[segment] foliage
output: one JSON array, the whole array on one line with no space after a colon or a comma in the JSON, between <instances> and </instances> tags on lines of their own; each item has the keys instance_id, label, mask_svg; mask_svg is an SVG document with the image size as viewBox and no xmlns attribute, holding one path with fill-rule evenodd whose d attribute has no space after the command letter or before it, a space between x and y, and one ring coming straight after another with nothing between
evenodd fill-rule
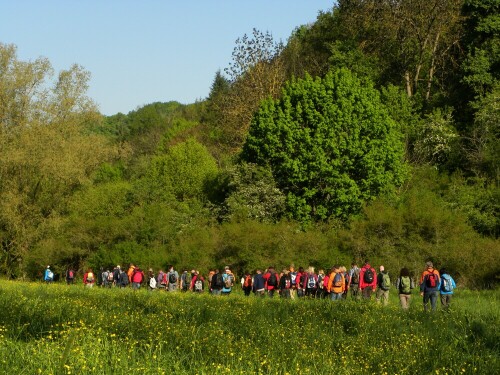
<instances>
[{"instance_id":1,"label":"foliage","mask_svg":"<svg viewBox=\"0 0 500 375\"><path fill-rule=\"evenodd\" d=\"M264 101L253 121L243 152L243 159L270 167L279 187L287 196L288 211L298 220L327 219L331 216L346 219L352 214L359 212L362 203L402 183L404 176L403 151L400 132L381 102L377 91L370 87L362 86L360 80L347 70L343 69L328 74L322 79L313 79L308 76L303 80L294 80L284 88L282 98L276 101L270 100Z\"/></svg>"},{"instance_id":2,"label":"foliage","mask_svg":"<svg viewBox=\"0 0 500 375\"><path fill-rule=\"evenodd\" d=\"M90 75L77 65L60 73L54 83L50 81L52 68L47 60L39 59L33 62L22 62L17 59L15 47L0 44L0 147L2 154L0 162L0 222L1 270L9 275L16 274L21 277L25 271L24 260L39 240L48 238L48 228L59 227L59 217L65 213L68 198L81 186L90 182L93 171L103 162L112 160L116 155L115 149L101 136L87 133L88 124L99 118L94 103L85 95Z\"/></svg>"}]
</instances>

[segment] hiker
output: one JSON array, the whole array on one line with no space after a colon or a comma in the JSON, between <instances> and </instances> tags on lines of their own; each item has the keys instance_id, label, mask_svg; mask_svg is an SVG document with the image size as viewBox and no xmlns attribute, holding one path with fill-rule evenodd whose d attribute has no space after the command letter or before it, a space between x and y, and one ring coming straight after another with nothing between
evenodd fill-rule
<instances>
[{"instance_id":1,"label":"hiker","mask_svg":"<svg viewBox=\"0 0 500 375\"><path fill-rule=\"evenodd\" d=\"M174 292L178 290L179 279L179 275L177 271L173 269L175 268L171 264L168 268L167 281L167 287L169 292Z\"/></svg>"},{"instance_id":2,"label":"hiker","mask_svg":"<svg viewBox=\"0 0 500 375\"><path fill-rule=\"evenodd\" d=\"M273 298L275 293L278 289L279 283L279 277L275 270L273 266L270 266L267 271L263 276L263 277L265 281L265 290L266 290L269 297Z\"/></svg>"},{"instance_id":3,"label":"hiker","mask_svg":"<svg viewBox=\"0 0 500 375\"><path fill-rule=\"evenodd\" d=\"M226 265L224 274L222 274L223 284L224 284L222 289L221 294L227 296L231 293L235 278L228 266L227 267Z\"/></svg>"},{"instance_id":4,"label":"hiker","mask_svg":"<svg viewBox=\"0 0 500 375\"><path fill-rule=\"evenodd\" d=\"M396 287L399 293L400 302L402 309L407 310L409 309L411 297L411 291L414 287L414 282L410 275L408 268L401 268L399 276L396 283Z\"/></svg>"},{"instance_id":5,"label":"hiker","mask_svg":"<svg viewBox=\"0 0 500 375\"><path fill-rule=\"evenodd\" d=\"M74 278L75 274L74 270L70 267L71 268L68 268L66 272L66 277L65 275L67 285L70 285L74 283Z\"/></svg>"},{"instance_id":6,"label":"hiker","mask_svg":"<svg viewBox=\"0 0 500 375\"><path fill-rule=\"evenodd\" d=\"M385 269L383 265L382 264L379 268L380 271L377 277L377 286L378 288L376 294L376 300L379 304L381 299L383 304L385 307L388 303L389 295L389 291L391 283L389 275Z\"/></svg>"},{"instance_id":7,"label":"hiker","mask_svg":"<svg viewBox=\"0 0 500 375\"><path fill-rule=\"evenodd\" d=\"M296 277L296 283L297 297L304 297L305 295L306 281L307 275L303 268L304 267L299 267Z\"/></svg>"},{"instance_id":8,"label":"hiker","mask_svg":"<svg viewBox=\"0 0 500 375\"><path fill-rule=\"evenodd\" d=\"M203 277L199 272L200 271L195 271L195 275L193 277L192 281L193 287L190 289L196 293L202 293L204 290L205 281Z\"/></svg>"},{"instance_id":9,"label":"hiker","mask_svg":"<svg viewBox=\"0 0 500 375\"><path fill-rule=\"evenodd\" d=\"M249 271L245 271L244 275L241 280L242 288L243 291L245 296L249 296L252 290L252 277Z\"/></svg>"},{"instance_id":10,"label":"hiker","mask_svg":"<svg viewBox=\"0 0 500 375\"><path fill-rule=\"evenodd\" d=\"M326 290L324 281L325 279L325 274L323 269L320 269L318 272L318 287L315 298L324 298L324 294L325 290Z\"/></svg>"},{"instance_id":11,"label":"hiker","mask_svg":"<svg viewBox=\"0 0 500 375\"><path fill-rule=\"evenodd\" d=\"M282 273L283 273L281 277L280 278L279 284L280 296L282 298L289 299L291 298L291 294L290 292L292 287L291 280L290 271L287 269L283 269Z\"/></svg>"},{"instance_id":12,"label":"hiker","mask_svg":"<svg viewBox=\"0 0 500 375\"><path fill-rule=\"evenodd\" d=\"M309 266L308 269L306 276L305 295L306 296L313 298L315 297L317 292L318 286L318 277L313 266Z\"/></svg>"},{"instance_id":13,"label":"hiker","mask_svg":"<svg viewBox=\"0 0 500 375\"><path fill-rule=\"evenodd\" d=\"M120 265L117 265L113 270L113 284L116 286L118 286L120 282L120 279L121 269Z\"/></svg>"},{"instance_id":14,"label":"hiker","mask_svg":"<svg viewBox=\"0 0 500 375\"><path fill-rule=\"evenodd\" d=\"M351 298L354 299L359 299L360 297L359 288L360 278L360 274L361 270L360 269L354 261L351 265L351 269L349 271L350 283L349 287L351 291Z\"/></svg>"},{"instance_id":15,"label":"hiker","mask_svg":"<svg viewBox=\"0 0 500 375\"><path fill-rule=\"evenodd\" d=\"M188 273L187 269L184 269L181 274L180 279L180 288L182 292L185 292L189 290L192 290L192 285L193 277L191 276L194 272L194 269L191 274L188 274Z\"/></svg>"},{"instance_id":16,"label":"hiker","mask_svg":"<svg viewBox=\"0 0 500 375\"><path fill-rule=\"evenodd\" d=\"M290 297L291 299L295 299L297 296L297 271L296 273L293 263L289 268L289 273L291 281Z\"/></svg>"},{"instance_id":17,"label":"hiker","mask_svg":"<svg viewBox=\"0 0 500 375\"><path fill-rule=\"evenodd\" d=\"M134 272L135 268L135 265L131 263L129 266L129 268L127 272L127 274L129 279L129 283L132 283L132 276Z\"/></svg>"},{"instance_id":18,"label":"hiker","mask_svg":"<svg viewBox=\"0 0 500 375\"><path fill-rule=\"evenodd\" d=\"M255 274L253 278L253 284L252 288L255 295L257 296L264 297L265 295L265 284L266 282L263 277L261 269L257 269Z\"/></svg>"},{"instance_id":19,"label":"hiker","mask_svg":"<svg viewBox=\"0 0 500 375\"><path fill-rule=\"evenodd\" d=\"M149 268L147 276L147 281L148 291L152 291L156 289L157 287L157 281L155 277L154 272L152 268Z\"/></svg>"},{"instance_id":20,"label":"hiker","mask_svg":"<svg viewBox=\"0 0 500 375\"><path fill-rule=\"evenodd\" d=\"M453 294L453 290L456 288L456 284L453 278L449 274L445 268L441 268L440 272L441 276L441 283L439 288L442 308L444 310L448 310L450 306L451 300Z\"/></svg>"},{"instance_id":21,"label":"hiker","mask_svg":"<svg viewBox=\"0 0 500 375\"><path fill-rule=\"evenodd\" d=\"M143 272L139 267L135 267L131 278L132 282L132 288L133 290L137 290L140 289L141 285L145 278L145 276Z\"/></svg>"},{"instance_id":22,"label":"hiker","mask_svg":"<svg viewBox=\"0 0 500 375\"><path fill-rule=\"evenodd\" d=\"M113 284L113 274L108 267L102 274L102 286L105 288L111 288Z\"/></svg>"},{"instance_id":23,"label":"hiker","mask_svg":"<svg viewBox=\"0 0 500 375\"><path fill-rule=\"evenodd\" d=\"M120 270L119 279L118 284L120 288L126 288L129 284L129 277L127 273L123 270Z\"/></svg>"},{"instance_id":24,"label":"hiker","mask_svg":"<svg viewBox=\"0 0 500 375\"><path fill-rule=\"evenodd\" d=\"M160 269L157 276L157 286L159 290L161 290L165 291L167 286L167 275L164 271Z\"/></svg>"},{"instance_id":25,"label":"hiker","mask_svg":"<svg viewBox=\"0 0 500 375\"><path fill-rule=\"evenodd\" d=\"M339 266L336 265L332 267L328 283L328 289L330 293L330 297L332 301L341 300L343 293L345 289L345 279L343 274L340 270Z\"/></svg>"},{"instance_id":26,"label":"hiker","mask_svg":"<svg viewBox=\"0 0 500 375\"><path fill-rule=\"evenodd\" d=\"M374 268L372 268L366 259L364 266L360 269L359 287L362 297L369 300L371 297L371 293L376 291L377 283L377 276Z\"/></svg>"},{"instance_id":27,"label":"hiker","mask_svg":"<svg viewBox=\"0 0 500 375\"><path fill-rule=\"evenodd\" d=\"M328 287L330 276L330 272L326 272L323 279L323 290L321 296L321 298L326 299L330 298L330 293L328 289Z\"/></svg>"},{"instance_id":28,"label":"hiker","mask_svg":"<svg viewBox=\"0 0 500 375\"><path fill-rule=\"evenodd\" d=\"M84 287L89 288L93 288L93 287L95 284L95 276L91 267L84 274L83 281Z\"/></svg>"},{"instance_id":29,"label":"hiker","mask_svg":"<svg viewBox=\"0 0 500 375\"><path fill-rule=\"evenodd\" d=\"M439 272L433 268L433 264L430 260L426 264L426 268L423 272L420 279L420 294L423 298L424 311L428 311L429 307L429 302L433 311L435 311L437 307L437 301L439 292L440 280Z\"/></svg>"},{"instance_id":30,"label":"hiker","mask_svg":"<svg viewBox=\"0 0 500 375\"><path fill-rule=\"evenodd\" d=\"M216 269L212 277L211 288L211 292L212 294L217 296L221 295L224 284L223 280L222 275L219 270L220 269Z\"/></svg>"},{"instance_id":31,"label":"hiker","mask_svg":"<svg viewBox=\"0 0 500 375\"><path fill-rule=\"evenodd\" d=\"M45 270L44 275L44 281L47 283L52 283L54 280L54 274L50 268L50 265L48 265Z\"/></svg>"},{"instance_id":32,"label":"hiker","mask_svg":"<svg viewBox=\"0 0 500 375\"><path fill-rule=\"evenodd\" d=\"M347 299L348 289L349 291L350 285L350 277L345 266L341 266L339 270L343 274L345 283L345 287L344 291L342 295L342 299Z\"/></svg>"}]
</instances>

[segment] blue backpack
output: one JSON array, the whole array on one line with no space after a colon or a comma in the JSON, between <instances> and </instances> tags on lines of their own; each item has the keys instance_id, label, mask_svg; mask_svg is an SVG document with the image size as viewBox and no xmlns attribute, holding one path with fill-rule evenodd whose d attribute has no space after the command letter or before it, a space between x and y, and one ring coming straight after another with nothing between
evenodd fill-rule
<instances>
[{"instance_id":1,"label":"blue backpack","mask_svg":"<svg viewBox=\"0 0 500 375\"><path fill-rule=\"evenodd\" d=\"M453 284L451 278L451 276L447 274L443 274L445 275L442 275L442 279L441 290L448 293L453 291Z\"/></svg>"}]
</instances>

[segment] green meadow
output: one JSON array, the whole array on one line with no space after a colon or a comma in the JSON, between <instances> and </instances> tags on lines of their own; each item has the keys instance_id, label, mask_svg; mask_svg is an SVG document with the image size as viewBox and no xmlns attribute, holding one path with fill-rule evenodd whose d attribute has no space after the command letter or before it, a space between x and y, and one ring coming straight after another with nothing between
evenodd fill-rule
<instances>
[{"instance_id":1,"label":"green meadow","mask_svg":"<svg viewBox=\"0 0 500 375\"><path fill-rule=\"evenodd\" d=\"M409 311L403 313L393 290L388 307L384 307L372 301L289 300L247 297L237 290L228 297L140 290L136 292L129 289L85 289L80 285L68 286L64 285L0 281L0 292L0 373L27 374L284 374L500 374L499 331L500 321L499 292L458 290L454 298L450 312L423 313L421 297L415 294Z\"/></svg>"}]
</instances>

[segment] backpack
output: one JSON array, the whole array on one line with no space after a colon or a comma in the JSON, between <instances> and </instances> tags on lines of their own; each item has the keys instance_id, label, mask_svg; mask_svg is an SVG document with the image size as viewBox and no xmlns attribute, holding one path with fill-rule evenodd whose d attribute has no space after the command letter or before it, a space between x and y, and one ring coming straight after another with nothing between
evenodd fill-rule
<instances>
[{"instance_id":1,"label":"backpack","mask_svg":"<svg viewBox=\"0 0 500 375\"><path fill-rule=\"evenodd\" d=\"M245 288L251 287L252 285L252 278L249 274L247 277L246 275L243 285L244 289Z\"/></svg>"},{"instance_id":2,"label":"backpack","mask_svg":"<svg viewBox=\"0 0 500 375\"><path fill-rule=\"evenodd\" d=\"M318 275L318 285L320 289L324 289L324 275Z\"/></svg>"},{"instance_id":3,"label":"backpack","mask_svg":"<svg viewBox=\"0 0 500 375\"><path fill-rule=\"evenodd\" d=\"M71 269L68 273L68 277L69 279L73 279L74 277L74 273Z\"/></svg>"},{"instance_id":4,"label":"backpack","mask_svg":"<svg viewBox=\"0 0 500 375\"><path fill-rule=\"evenodd\" d=\"M316 280L313 274L312 274L308 276L307 288L310 289L315 289L317 287L316 282Z\"/></svg>"},{"instance_id":5,"label":"backpack","mask_svg":"<svg viewBox=\"0 0 500 375\"><path fill-rule=\"evenodd\" d=\"M341 287L343 286L342 279L342 275L339 271L337 274L336 272L333 282L333 286L336 287Z\"/></svg>"},{"instance_id":6,"label":"backpack","mask_svg":"<svg viewBox=\"0 0 500 375\"><path fill-rule=\"evenodd\" d=\"M272 272L269 277L268 280L267 285L270 286L276 287L277 285L277 280L276 273Z\"/></svg>"},{"instance_id":7,"label":"backpack","mask_svg":"<svg viewBox=\"0 0 500 375\"><path fill-rule=\"evenodd\" d=\"M352 276L352 279L351 284L359 284L360 278L360 269L356 268Z\"/></svg>"},{"instance_id":8,"label":"backpack","mask_svg":"<svg viewBox=\"0 0 500 375\"><path fill-rule=\"evenodd\" d=\"M47 280L53 280L54 275L52 271L50 269L47 273Z\"/></svg>"},{"instance_id":9,"label":"backpack","mask_svg":"<svg viewBox=\"0 0 500 375\"><path fill-rule=\"evenodd\" d=\"M190 287L191 281L192 278L191 273L185 273L187 274L182 274L184 275L183 286L183 290L187 291Z\"/></svg>"},{"instance_id":10,"label":"backpack","mask_svg":"<svg viewBox=\"0 0 500 375\"><path fill-rule=\"evenodd\" d=\"M453 285L451 279L451 278L449 275L445 274L446 275L442 275L442 279L441 290L444 292L452 292L453 290Z\"/></svg>"},{"instance_id":11,"label":"backpack","mask_svg":"<svg viewBox=\"0 0 500 375\"><path fill-rule=\"evenodd\" d=\"M307 274L306 273L302 273L300 276L299 281L299 288L303 288L305 282L307 277Z\"/></svg>"},{"instance_id":12,"label":"backpack","mask_svg":"<svg viewBox=\"0 0 500 375\"><path fill-rule=\"evenodd\" d=\"M427 288L432 289L437 287L438 285L438 276L433 272L426 275L426 279L425 283Z\"/></svg>"},{"instance_id":13,"label":"backpack","mask_svg":"<svg viewBox=\"0 0 500 375\"><path fill-rule=\"evenodd\" d=\"M231 275L227 275L226 279L224 280L224 284L225 288L231 288L233 285L233 276Z\"/></svg>"},{"instance_id":14,"label":"backpack","mask_svg":"<svg viewBox=\"0 0 500 375\"><path fill-rule=\"evenodd\" d=\"M168 274L164 273L163 272L162 277L161 285L164 285L164 287L167 283L167 275Z\"/></svg>"},{"instance_id":15,"label":"backpack","mask_svg":"<svg viewBox=\"0 0 500 375\"><path fill-rule=\"evenodd\" d=\"M390 289L391 283L390 278L388 274L389 273L382 273L381 289L385 290L386 291Z\"/></svg>"},{"instance_id":16,"label":"backpack","mask_svg":"<svg viewBox=\"0 0 500 375\"><path fill-rule=\"evenodd\" d=\"M410 294L411 292L411 282L410 277L406 276L402 276L400 279L400 292L403 294Z\"/></svg>"},{"instance_id":17,"label":"backpack","mask_svg":"<svg viewBox=\"0 0 500 375\"><path fill-rule=\"evenodd\" d=\"M284 284L285 289L290 289L291 285L291 279L289 278L285 278L285 286Z\"/></svg>"},{"instance_id":18,"label":"backpack","mask_svg":"<svg viewBox=\"0 0 500 375\"><path fill-rule=\"evenodd\" d=\"M170 272L169 275L168 279L170 284L175 284L177 281L177 277L175 273L174 272Z\"/></svg>"},{"instance_id":19,"label":"backpack","mask_svg":"<svg viewBox=\"0 0 500 375\"><path fill-rule=\"evenodd\" d=\"M368 268L367 270L366 268L363 279L366 284L370 284L373 282L374 278L374 273L371 268Z\"/></svg>"},{"instance_id":20,"label":"backpack","mask_svg":"<svg viewBox=\"0 0 500 375\"><path fill-rule=\"evenodd\" d=\"M88 272L87 277L87 282L94 282L94 274L92 272Z\"/></svg>"},{"instance_id":21,"label":"backpack","mask_svg":"<svg viewBox=\"0 0 500 375\"><path fill-rule=\"evenodd\" d=\"M120 283L125 286L129 284L129 280L128 275L124 272L123 271L120 275Z\"/></svg>"},{"instance_id":22,"label":"backpack","mask_svg":"<svg viewBox=\"0 0 500 375\"><path fill-rule=\"evenodd\" d=\"M290 273L291 283L292 285L296 285L296 280L297 274L296 272L292 272Z\"/></svg>"},{"instance_id":23,"label":"backpack","mask_svg":"<svg viewBox=\"0 0 500 375\"><path fill-rule=\"evenodd\" d=\"M151 277L149 283L150 288L155 289L157 285L157 281L156 281L155 277Z\"/></svg>"},{"instance_id":24,"label":"backpack","mask_svg":"<svg viewBox=\"0 0 500 375\"><path fill-rule=\"evenodd\" d=\"M224 287L224 282L221 274L217 272L215 282L215 286L216 288L220 288Z\"/></svg>"},{"instance_id":25,"label":"backpack","mask_svg":"<svg viewBox=\"0 0 500 375\"><path fill-rule=\"evenodd\" d=\"M197 278L194 284L194 287L195 291L199 292L203 291L203 280L201 278Z\"/></svg>"},{"instance_id":26,"label":"backpack","mask_svg":"<svg viewBox=\"0 0 500 375\"><path fill-rule=\"evenodd\" d=\"M113 273L111 272L109 272L107 277L107 281L113 282L114 276L113 278Z\"/></svg>"}]
</instances>

